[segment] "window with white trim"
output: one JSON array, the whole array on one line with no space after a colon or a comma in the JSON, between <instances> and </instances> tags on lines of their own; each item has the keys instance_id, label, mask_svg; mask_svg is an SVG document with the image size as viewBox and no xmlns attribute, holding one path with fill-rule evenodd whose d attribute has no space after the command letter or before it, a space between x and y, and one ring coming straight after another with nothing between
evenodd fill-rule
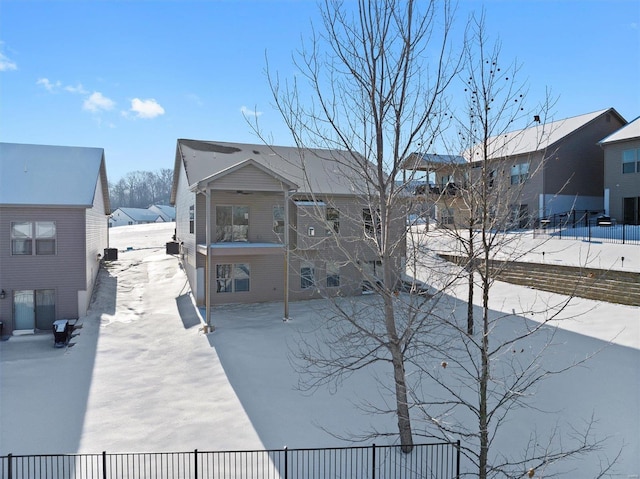
<instances>
[{"instance_id":1,"label":"window with white trim","mask_svg":"<svg viewBox=\"0 0 640 479\"><path fill-rule=\"evenodd\" d=\"M11 249L12 255L56 255L56 223L52 221L29 221L27 222L11 222Z\"/></svg>"},{"instance_id":2,"label":"window with white trim","mask_svg":"<svg viewBox=\"0 0 640 479\"><path fill-rule=\"evenodd\" d=\"M250 264L240 263L242 264L216 264L216 293L229 293L246 292L250 291Z\"/></svg>"},{"instance_id":3,"label":"window with white trim","mask_svg":"<svg viewBox=\"0 0 640 479\"><path fill-rule=\"evenodd\" d=\"M249 206L230 205L228 206L216 206L216 242L248 242L249 217Z\"/></svg>"}]
</instances>

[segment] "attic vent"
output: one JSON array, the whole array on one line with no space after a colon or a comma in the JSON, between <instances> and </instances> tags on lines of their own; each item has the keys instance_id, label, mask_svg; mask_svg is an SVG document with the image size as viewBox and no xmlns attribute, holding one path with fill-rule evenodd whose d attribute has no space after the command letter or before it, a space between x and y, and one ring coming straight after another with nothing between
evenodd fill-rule
<instances>
[{"instance_id":1,"label":"attic vent","mask_svg":"<svg viewBox=\"0 0 640 479\"><path fill-rule=\"evenodd\" d=\"M253 153L257 155L261 154L260 153L259 151L255 150L253 150Z\"/></svg>"},{"instance_id":2,"label":"attic vent","mask_svg":"<svg viewBox=\"0 0 640 479\"><path fill-rule=\"evenodd\" d=\"M609 114L608 113L605 117L605 121L608 123L610 123L611 119L611 115Z\"/></svg>"}]
</instances>

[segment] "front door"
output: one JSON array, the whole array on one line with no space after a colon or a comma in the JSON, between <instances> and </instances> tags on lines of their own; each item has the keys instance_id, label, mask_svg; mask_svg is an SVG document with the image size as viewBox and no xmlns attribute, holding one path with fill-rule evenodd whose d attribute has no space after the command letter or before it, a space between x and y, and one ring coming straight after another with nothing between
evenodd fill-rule
<instances>
[{"instance_id":1,"label":"front door","mask_svg":"<svg viewBox=\"0 0 640 479\"><path fill-rule=\"evenodd\" d=\"M14 310L15 330L32 330L36 329L45 330L50 330L55 320L55 290L51 289L45 289L41 290L22 290L14 291Z\"/></svg>"}]
</instances>

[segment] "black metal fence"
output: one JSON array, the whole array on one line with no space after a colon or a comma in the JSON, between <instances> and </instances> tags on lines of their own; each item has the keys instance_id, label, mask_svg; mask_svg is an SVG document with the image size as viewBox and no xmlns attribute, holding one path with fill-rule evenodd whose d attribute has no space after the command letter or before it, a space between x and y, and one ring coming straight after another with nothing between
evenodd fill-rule
<instances>
[{"instance_id":1,"label":"black metal fence","mask_svg":"<svg viewBox=\"0 0 640 479\"><path fill-rule=\"evenodd\" d=\"M624 244L640 244L640 225L634 225L619 223L600 213L595 212L574 210L570 212L554 215L539 221L533 231L535 237L548 237L562 239L568 239Z\"/></svg>"},{"instance_id":2,"label":"black metal fence","mask_svg":"<svg viewBox=\"0 0 640 479\"><path fill-rule=\"evenodd\" d=\"M317 449L291 449L244 451L212 452L195 450L191 452L100 454L30 455L16 455L0 456L0 479L214 479L418 479L455 479L459 478L460 458L460 441L456 443L436 443L415 445L411 453L402 453L400 446L376 446Z\"/></svg>"}]
</instances>

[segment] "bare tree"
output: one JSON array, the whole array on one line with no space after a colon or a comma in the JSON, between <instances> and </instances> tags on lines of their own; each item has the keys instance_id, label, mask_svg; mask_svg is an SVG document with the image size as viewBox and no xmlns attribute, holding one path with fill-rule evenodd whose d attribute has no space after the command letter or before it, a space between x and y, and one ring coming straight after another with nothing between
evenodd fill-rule
<instances>
[{"instance_id":1,"label":"bare tree","mask_svg":"<svg viewBox=\"0 0 640 479\"><path fill-rule=\"evenodd\" d=\"M410 396L406 367L407 358L416 354L417 339L430 326L424 304L432 296L415 284L406 287L420 293L411 295L413 304L401 300L403 266L401 260L406 254L405 234L408 179L397 184L403 161L418 145L432 143L439 133L446 107L443 103L445 90L456 74L459 59L450 53L449 38L453 16L448 2L426 2L387 0L372 2L361 0L356 3L326 0L321 7L324 33L313 32L311 44L298 52L296 63L301 76L293 83L281 82L276 75L268 74L276 105L300 149L321 148L341 151L348 162L337 157L329 159L345 176L359 178L353 185L361 200L361 208L352 211L340 210L340 224L362 225L357 237L364 235L375 259L366 265L361 263L364 252L353 250L354 239L338 233L326 211L315 211L331 235L332 245L343 253L343 266L357 268L367 286L377 294L350 301L338 298L334 302L323 344L312 344L303 337L297 356L302 363L304 386L310 388L342 379L353 372L377 363L390 364L393 387L389 388L395 404L387 408L371 405L378 412L393 413L397 419L397 433L404 451L411 452L413 445ZM323 199L330 208L340 208L332 198ZM313 190L313 177L304 179ZM375 430L374 435L386 434Z\"/></svg>"},{"instance_id":2,"label":"bare tree","mask_svg":"<svg viewBox=\"0 0 640 479\"><path fill-rule=\"evenodd\" d=\"M109 185L111 204L113 209L120 207L146 208L151 205L156 204L168 204L170 199L173 173L171 169L162 169L155 172L143 171L137 171L129 172L125 177Z\"/></svg>"},{"instance_id":3,"label":"bare tree","mask_svg":"<svg viewBox=\"0 0 640 479\"><path fill-rule=\"evenodd\" d=\"M527 93L515 80L518 65L501 65L499 45L488 46L483 18L472 19L461 78L467 102L458 116L459 136L469 163L448 165L456 181L448 185L454 191L440 192L439 203L454 214L455 220L442 230L459 253L457 261L462 268L455 274L467 277L467 316L463 319L456 314L457 302L440 302L430 315L436 335L424 339L422 357L412 363L425 379L425 387L412 390L427 423L427 430L444 438L463 438L463 449L475 468L474 477L530 477L557 461L598 450L603 442L594 438L592 417L583 430L572 429L570 437L562 441L559 429L551 431L547 440L532 431L522 447L522 456L491 449L512 412L519 408L536 409L531 401L539 384L548 377L564 373L589 359L585 358L565 364L555 364L548 360L549 351L554 347L554 328L549 324L561 317L571 297L560 300L555 304L542 302L524 306L520 314L497 314L490 309L490 298L493 285L502 268L527 252L516 244L518 236L504 233L509 229L529 226L529 219L520 215L524 185L541 171L550 152L543 151L548 131L541 125L552 103L548 98L534 110L535 116L522 105ZM474 316L473 291L477 286L482 296L478 317ZM515 144L526 141L535 143L535 148L519 149ZM536 322L527 320L525 315L536 314ZM524 122L526 129L516 131L515 126ZM537 151L536 155L523 155L521 151ZM434 358L438 358L440 367L433 368ZM610 468L609 463L600 475Z\"/></svg>"}]
</instances>

